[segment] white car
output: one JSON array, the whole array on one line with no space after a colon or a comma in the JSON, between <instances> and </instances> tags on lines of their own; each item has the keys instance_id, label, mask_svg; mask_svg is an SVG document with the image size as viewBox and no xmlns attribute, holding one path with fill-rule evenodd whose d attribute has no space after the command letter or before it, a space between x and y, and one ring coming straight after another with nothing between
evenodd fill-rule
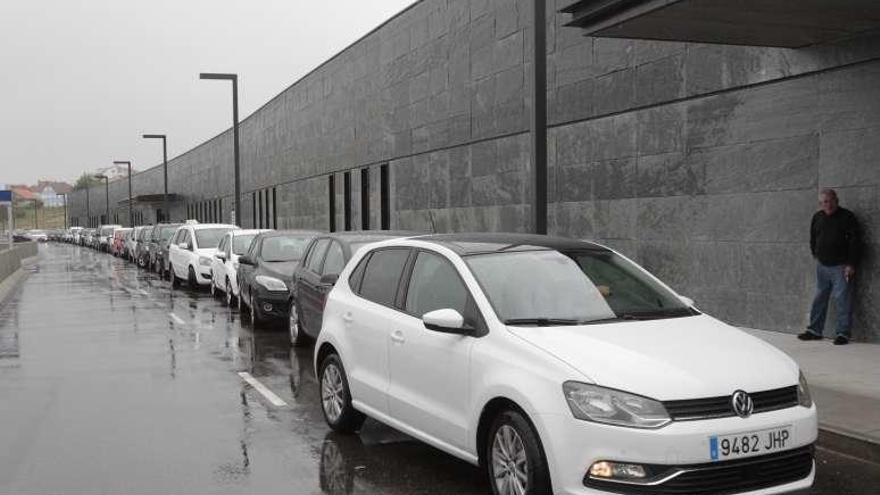
<instances>
[{"instance_id":1,"label":"white car","mask_svg":"<svg viewBox=\"0 0 880 495\"><path fill-rule=\"evenodd\" d=\"M256 235L268 229L239 229L227 232L223 237L212 260L211 268L212 278L211 291L212 295L223 291L227 305L231 306L239 296L239 289L237 280L238 260L239 256L245 254Z\"/></svg>"},{"instance_id":2,"label":"white car","mask_svg":"<svg viewBox=\"0 0 880 495\"><path fill-rule=\"evenodd\" d=\"M123 227L117 224L113 224L111 225L101 225L97 232L96 248L104 252L109 252L109 243L115 229Z\"/></svg>"},{"instance_id":3,"label":"white car","mask_svg":"<svg viewBox=\"0 0 880 495\"><path fill-rule=\"evenodd\" d=\"M26 237L30 240L34 242L48 242L48 236L46 232L41 230L31 230L26 233Z\"/></svg>"},{"instance_id":4,"label":"white car","mask_svg":"<svg viewBox=\"0 0 880 495\"><path fill-rule=\"evenodd\" d=\"M175 287L179 286L181 280L186 280L193 287L210 284L212 279L211 274L211 267L213 256L224 234L232 230L239 229L235 226L224 224L210 224L188 223L179 227L169 243L169 261L172 284Z\"/></svg>"},{"instance_id":5,"label":"white car","mask_svg":"<svg viewBox=\"0 0 880 495\"><path fill-rule=\"evenodd\" d=\"M807 489L814 481L813 445L817 438L817 415L806 383L795 362L775 347L696 310L688 300L618 253L597 244L543 236L510 234L446 234L385 241L360 249L341 274L326 303L322 328L314 349L324 417L334 431L355 432L367 415L484 469L493 494L598 494L602 493L775 494Z\"/></svg>"}]
</instances>

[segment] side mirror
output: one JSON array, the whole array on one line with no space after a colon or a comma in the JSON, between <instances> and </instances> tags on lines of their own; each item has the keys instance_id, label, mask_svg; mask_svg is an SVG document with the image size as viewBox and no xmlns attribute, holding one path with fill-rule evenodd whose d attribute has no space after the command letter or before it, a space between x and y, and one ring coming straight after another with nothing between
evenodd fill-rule
<instances>
[{"instance_id":1,"label":"side mirror","mask_svg":"<svg viewBox=\"0 0 880 495\"><path fill-rule=\"evenodd\" d=\"M333 286L337 282L339 278L339 274L324 274L320 280L320 284L325 285Z\"/></svg>"},{"instance_id":2,"label":"side mirror","mask_svg":"<svg viewBox=\"0 0 880 495\"><path fill-rule=\"evenodd\" d=\"M459 312L453 309L440 309L426 313L422 317L422 321L427 329L439 332L453 334L468 335L472 332L464 327L464 318Z\"/></svg>"},{"instance_id":3,"label":"side mirror","mask_svg":"<svg viewBox=\"0 0 880 495\"><path fill-rule=\"evenodd\" d=\"M682 303L689 307L693 307L695 303L696 302L692 299L688 297L679 295L679 299L680 299Z\"/></svg>"},{"instance_id":4,"label":"side mirror","mask_svg":"<svg viewBox=\"0 0 880 495\"><path fill-rule=\"evenodd\" d=\"M226 256L224 252L220 251L218 251L215 255L216 258L221 260L224 261L226 260Z\"/></svg>"},{"instance_id":5,"label":"side mirror","mask_svg":"<svg viewBox=\"0 0 880 495\"><path fill-rule=\"evenodd\" d=\"M246 255L243 255L239 256L238 261L240 265L246 265L253 266L254 264L253 260L250 257Z\"/></svg>"}]
</instances>

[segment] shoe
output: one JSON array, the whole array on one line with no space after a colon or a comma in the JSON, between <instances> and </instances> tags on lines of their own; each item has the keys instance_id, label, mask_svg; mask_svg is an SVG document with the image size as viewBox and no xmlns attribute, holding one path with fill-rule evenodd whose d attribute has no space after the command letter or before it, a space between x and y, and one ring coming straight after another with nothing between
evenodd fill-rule
<instances>
[{"instance_id":1,"label":"shoe","mask_svg":"<svg viewBox=\"0 0 880 495\"><path fill-rule=\"evenodd\" d=\"M823 338L824 337L820 336L808 331L807 331L797 335L797 339L804 341L822 340Z\"/></svg>"},{"instance_id":2,"label":"shoe","mask_svg":"<svg viewBox=\"0 0 880 495\"><path fill-rule=\"evenodd\" d=\"M833 344L836 345L845 345L849 343L849 338L846 337L842 335L839 335L834 339Z\"/></svg>"}]
</instances>

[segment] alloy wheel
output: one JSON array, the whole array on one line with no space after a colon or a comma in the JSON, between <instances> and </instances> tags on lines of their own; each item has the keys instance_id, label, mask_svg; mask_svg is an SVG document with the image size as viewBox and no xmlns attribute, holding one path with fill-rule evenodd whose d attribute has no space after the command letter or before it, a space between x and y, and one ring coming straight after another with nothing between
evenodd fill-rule
<instances>
[{"instance_id":1,"label":"alloy wheel","mask_svg":"<svg viewBox=\"0 0 880 495\"><path fill-rule=\"evenodd\" d=\"M329 364L324 371L321 386L322 405L328 420L333 423L338 421L343 409L344 399L344 387L340 370L335 364Z\"/></svg>"},{"instance_id":2,"label":"alloy wheel","mask_svg":"<svg viewBox=\"0 0 880 495\"><path fill-rule=\"evenodd\" d=\"M522 495L528 492L528 460L524 444L518 432L512 426L505 424L496 430L491 452L492 476L497 492L502 495Z\"/></svg>"},{"instance_id":3,"label":"alloy wheel","mask_svg":"<svg viewBox=\"0 0 880 495\"><path fill-rule=\"evenodd\" d=\"M295 303L291 303L289 310L289 326L290 340L291 344L297 344L299 337L299 332L298 315Z\"/></svg>"}]
</instances>

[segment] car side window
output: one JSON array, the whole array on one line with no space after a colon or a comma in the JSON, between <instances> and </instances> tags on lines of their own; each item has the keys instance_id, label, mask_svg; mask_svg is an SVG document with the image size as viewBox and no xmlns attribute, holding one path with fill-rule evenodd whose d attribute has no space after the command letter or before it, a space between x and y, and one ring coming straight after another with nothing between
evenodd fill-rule
<instances>
[{"instance_id":1,"label":"car side window","mask_svg":"<svg viewBox=\"0 0 880 495\"><path fill-rule=\"evenodd\" d=\"M223 252L225 255L226 250L225 247L227 243L228 237L229 236L224 236L221 240L220 244L218 246L218 250L219 252Z\"/></svg>"},{"instance_id":2,"label":"car side window","mask_svg":"<svg viewBox=\"0 0 880 495\"><path fill-rule=\"evenodd\" d=\"M331 241L328 239L320 239L313 248L309 256L307 264L307 269L316 273L320 273L320 268L322 264L326 250Z\"/></svg>"},{"instance_id":3,"label":"car side window","mask_svg":"<svg viewBox=\"0 0 880 495\"><path fill-rule=\"evenodd\" d=\"M332 241L329 247L323 264L322 275L336 275L340 274L345 265L344 253L342 247L339 242Z\"/></svg>"},{"instance_id":4,"label":"car side window","mask_svg":"<svg viewBox=\"0 0 880 495\"><path fill-rule=\"evenodd\" d=\"M410 253L409 249L382 249L373 252L365 268L363 280L361 284L360 295L364 298L383 305L394 306L397 294L400 279Z\"/></svg>"},{"instance_id":5,"label":"car side window","mask_svg":"<svg viewBox=\"0 0 880 495\"><path fill-rule=\"evenodd\" d=\"M440 309L453 309L459 312L464 318L467 326L474 328L478 326L476 306L472 303L470 292L462 280L454 266L445 258L437 254L421 250L418 254L414 264L409 282L405 304L405 311L420 318L426 313Z\"/></svg>"},{"instance_id":6,"label":"car side window","mask_svg":"<svg viewBox=\"0 0 880 495\"><path fill-rule=\"evenodd\" d=\"M360 289L361 283L363 279L364 274L370 255L368 254L364 256L355 268L349 278L349 285L353 292L360 294Z\"/></svg>"},{"instance_id":7,"label":"car side window","mask_svg":"<svg viewBox=\"0 0 880 495\"><path fill-rule=\"evenodd\" d=\"M195 247L192 242L192 236L189 230L185 230L182 242L186 243L190 249L194 249Z\"/></svg>"}]
</instances>

